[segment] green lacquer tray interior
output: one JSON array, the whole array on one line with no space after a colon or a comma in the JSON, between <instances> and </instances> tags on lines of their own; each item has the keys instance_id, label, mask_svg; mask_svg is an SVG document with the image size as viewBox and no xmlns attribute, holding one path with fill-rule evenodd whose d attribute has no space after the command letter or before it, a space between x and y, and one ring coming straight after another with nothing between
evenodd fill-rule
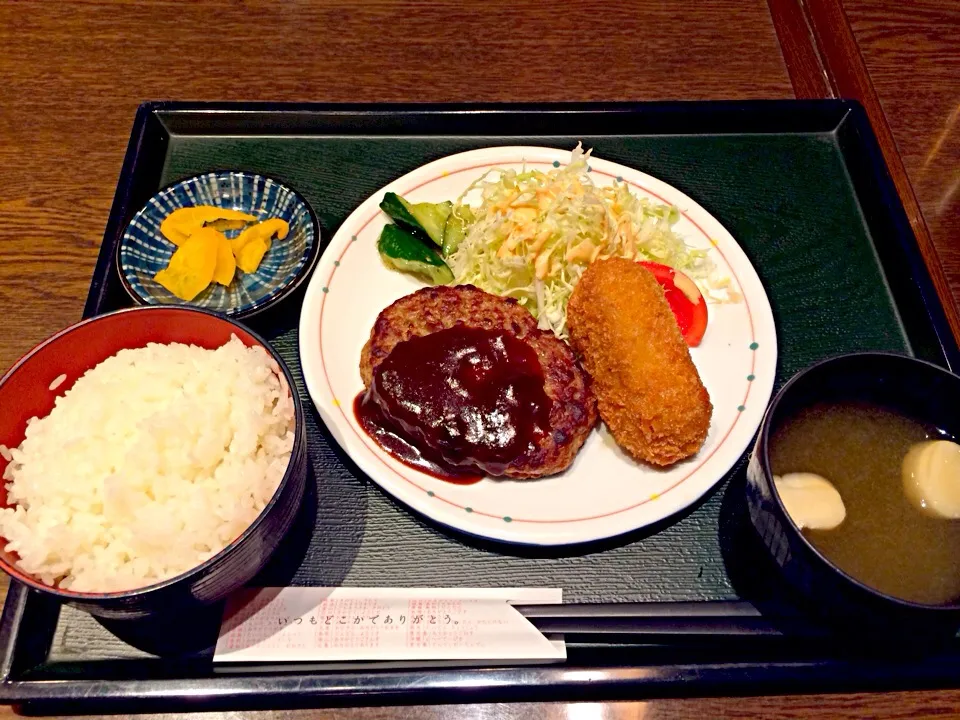
<instances>
[{"instance_id":1,"label":"green lacquer tray interior","mask_svg":"<svg viewBox=\"0 0 960 720\"><path fill-rule=\"evenodd\" d=\"M652 623L645 634L570 622L568 662L546 667L420 668L403 664L246 668L242 675L217 672L209 659L218 628L218 608L175 629L103 625L76 610L60 607L13 583L0 624L1 700L61 711L136 708L139 698L151 696L160 707L285 706L312 704L633 696L669 692L728 692L950 685L960 681L960 647L949 646L934 657L865 657L826 639L813 622L773 628L756 617L804 617L804 609L768 568L742 517L743 461L697 505L664 524L600 544L541 550L498 545L455 534L393 503L343 455L312 410L300 374L296 340L302 289L273 309L248 321L289 363L309 408L308 433L313 483L295 529L255 584L314 586L561 586L566 602L592 605L600 615L641 602ZM773 102L531 106L378 106L147 104L138 113L85 311L88 316L130 305L115 268L116 248L126 223L159 187L207 170L235 169L267 174L296 188L315 209L326 242L351 211L378 188L428 161L478 147L524 144L570 149L580 140L598 156L646 172L682 190L718 219L740 243L765 285L775 316L779 349L777 388L803 367L834 354L857 350L902 351L954 369L960 357L862 108L846 101Z\"/></svg>"}]
</instances>

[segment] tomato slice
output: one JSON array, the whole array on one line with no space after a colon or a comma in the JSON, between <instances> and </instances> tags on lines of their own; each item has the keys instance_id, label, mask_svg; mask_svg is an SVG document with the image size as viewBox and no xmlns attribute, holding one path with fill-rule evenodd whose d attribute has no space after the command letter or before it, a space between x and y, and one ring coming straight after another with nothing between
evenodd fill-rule
<instances>
[{"instance_id":1,"label":"tomato slice","mask_svg":"<svg viewBox=\"0 0 960 720\"><path fill-rule=\"evenodd\" d=\"M694 347L699 345L706 331L708 316L706 303L695 283L685 274L666 265L648 261L641 261L640 264L652 273L664 291L665 297L677 321L682 335L689 346Z\"/></svg>"}]
</instances>

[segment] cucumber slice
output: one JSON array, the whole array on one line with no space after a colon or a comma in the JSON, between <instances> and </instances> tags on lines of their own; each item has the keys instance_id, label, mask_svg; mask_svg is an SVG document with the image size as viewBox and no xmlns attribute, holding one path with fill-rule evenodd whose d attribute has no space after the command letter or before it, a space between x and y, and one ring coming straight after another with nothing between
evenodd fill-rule
<instances>
[{"instance_id":1,"label":"cucumber slice","mask_svg":"<svg viewBox=\"0 0 960 720\"><path fill-rule=\"evenodd\" d=\"M412 233L432 241L439 247L442 243L444 227L452 209L452 202L446 201L439 203L410 203L395 193L386 193L380 207L385 212L396 222Z\"/></svg>"},{"instance_id":2,"label":"cucumber slice","mask_svg":"<svg viewBox=\"0 0 960 720\"><path fill-rule=\"evenodd\" d=\"M448 256L455 252L466 235L467 228L475 221L475 217L470 207L465 205L461 206L457 206L450 214L444 227L444 232L441 246L443 256Z\"/></svg>"},{"instance_id":3,"label":"cucumber slice","mask_svg":"<svg viewBox=\"0 0 960 720\"><path fill-rule=\"evenodd\" d=\"M396 225L389 224L384 227L378 240L377 246L381 259L387 267L401 271L425 277L432 285L451 284L455 276L440 256L438 252L415 236Z\"/></svg>"}]
</instances>

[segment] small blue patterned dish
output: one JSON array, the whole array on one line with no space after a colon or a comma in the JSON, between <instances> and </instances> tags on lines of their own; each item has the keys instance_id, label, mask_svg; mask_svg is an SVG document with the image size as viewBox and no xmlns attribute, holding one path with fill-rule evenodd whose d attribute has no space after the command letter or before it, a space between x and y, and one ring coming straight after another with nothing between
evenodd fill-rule
<instances>
[{"instance_id":1,"label":"small blue patterned dish","mask_svg":"<svg viewBox=\"0 0 960 720\"><path fill-rule=\"evenodd\" d=\"M135 301L141 304L185 304L203 308L237 318L246 317L262 311L294 290L310 274L319 256L319 227L314 213L302 196L284 184L263 175L234 171L207 173L183 180L160 191L130 220L119 246L117 267L123 286ZM156 273L167 266L176 247L160 233L160 223L175 209L197 205L209 205L243 211L263 218L281 218L289 224L289 234L282 240L275 240L254 273L239 273L228 287L213 283L189 303L182 301L153 280ZM229 239L239 234L240 229L225 233Z\"/></svg>"}]
</instances>

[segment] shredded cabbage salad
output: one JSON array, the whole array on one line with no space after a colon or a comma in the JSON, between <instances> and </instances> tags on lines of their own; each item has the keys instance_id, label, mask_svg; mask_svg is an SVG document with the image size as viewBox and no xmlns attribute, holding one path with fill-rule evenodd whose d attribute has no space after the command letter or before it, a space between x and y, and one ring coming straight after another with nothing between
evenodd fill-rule
<instances>
[{"instance_id":1,"label":"shredded cabbage salad","mask_svg":"<svg viewBox=\"0 0 960 720\"><path fill-rule=\"evenodd\" d=\"M566 338L566 304L574 287L591 261L613 257L658 262L680 270L694 280L708 301L736 301L740 295L729 286L729 278L719 277L706 249L691 248L672 228L680 218L679 209L634 196L622 180L601 188L592 181L588 169L590 151L584 152L578 143L569 164L546 172L535 170L492 169L474 182L457 200L452 211L462 221L466 232L458 247L446 258L458 284L471 284L498 295L512 297L533 313L542 329L549 329L562 338Z\"/></svg>"}]
</instances>

